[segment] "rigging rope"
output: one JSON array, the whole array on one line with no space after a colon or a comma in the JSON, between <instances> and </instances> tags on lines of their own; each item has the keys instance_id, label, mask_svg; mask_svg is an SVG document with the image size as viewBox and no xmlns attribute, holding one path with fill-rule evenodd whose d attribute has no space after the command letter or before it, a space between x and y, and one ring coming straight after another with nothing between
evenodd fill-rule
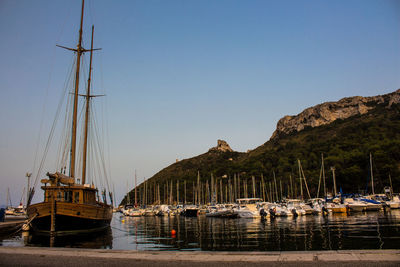
<instances>
[{"instance_id":1,"label":"rigging rope","mask_svg":"<svg viewBox=\"0 0 400 267\"><path fill-rule=\"evenodd\" d=\"M65 85L59 101L57 109L51 128L45 147L43 154L34 182L33 189L37 186L39 176L40 176L48 153L55 129L60 113L61 109L63 105L63 102L68 91L66 86ZM31 200L33 197L34 190L33 190L27 204L29 205ZM70 74L66 81L70 79L72 72L72 67L70 73Z\"/></svg>"}]
</instances>

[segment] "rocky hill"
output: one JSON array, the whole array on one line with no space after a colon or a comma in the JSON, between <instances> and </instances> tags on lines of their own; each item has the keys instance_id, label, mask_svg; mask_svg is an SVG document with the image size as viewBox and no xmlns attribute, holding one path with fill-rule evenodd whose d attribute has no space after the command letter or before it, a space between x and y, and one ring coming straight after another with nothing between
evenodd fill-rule
<instances>
[{"instance_id":1,"label":"rocky hill","mask_svg":"<svg viewBox=\"0 0 400 267\"><path fill-rule=\"evenodd\" d=\"M193 199L193 188L196 184L198 173L203 184L210 183L211 174L226 189L233 183L235 175L241 177L241 181L248 184L250 189L253 175L258 186L264 178L266 186L274 184L274 174L282 190L283 195L291 193L295 196L299 194L298 171L298 160L300 160L312 195L317 195L321 166L321 155L324 154L328 189L332 190L332 174L329 167L335 167L336 173L337 189L342 188L344 192L353 192L370 191L369 152L373 155L373 167L375 188L375 192L381 192L384 186L389 186L389 174L392 180L394 191L400 192L400 89L390 94L372 97L351 97L342 99L336 102L328 102L307 109L295 116L286 116L279 121L277 128L270 140L253 150L246 153L232 151L226 141L218 140L217 145L204 154L177 162L160 171L148 180L149 199L154 199L154 192L160 191L160 198L165 200L167 186L179 184L180 197L184 194L183 183L187 184L187 199ZM261 188L257 186L257 196L261 195ZM139 186L139 191L143 193L143 184ZM133 198L133 190L129 194ZM125 198L122 203L126 202Z\"/></svg>"},{"instance_id":2,"label":"rocky hill","mask_svg":"<svg viewBox=\"0 0 400 267\"><path fill-rule=\"evenodd\" d=\"M273 134L271 138L274 139L284 134L289 134L293 132L298 132L307 127L317 127L331 123L338 119L345 119L357 115L361 115L367 113L378 105L385 105L385 107L389 108L394 104L400 103L400 89L390 94L368 97L357 96L344 98L336 102L326 102L306 109L296 116L286 116L278 121L276 130Z\"/></svg>"}]
</instances>

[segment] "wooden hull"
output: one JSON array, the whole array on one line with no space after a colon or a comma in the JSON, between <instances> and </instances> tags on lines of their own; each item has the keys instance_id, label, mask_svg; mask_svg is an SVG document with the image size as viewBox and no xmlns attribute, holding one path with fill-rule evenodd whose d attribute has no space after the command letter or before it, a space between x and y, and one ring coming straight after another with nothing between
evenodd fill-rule
<instances>
[{"instance_id":1,"label":"wooden hull","mask_svg":"<svg viewBox=\"0 0 400 267\"><path fill-rule=\"evenodd\" d=\"M101 204L95 205L60 202L55 202L55 232L72 233L76 232L89 231L103 228L110 225L112 217L112 206ZM36 232L45 233L50 233L51 227L51 218L52 202L43 202L41 203L30 205L27 211L28 216L28 220L31 220L31 229Z\"/></svg>"}]
</instances>

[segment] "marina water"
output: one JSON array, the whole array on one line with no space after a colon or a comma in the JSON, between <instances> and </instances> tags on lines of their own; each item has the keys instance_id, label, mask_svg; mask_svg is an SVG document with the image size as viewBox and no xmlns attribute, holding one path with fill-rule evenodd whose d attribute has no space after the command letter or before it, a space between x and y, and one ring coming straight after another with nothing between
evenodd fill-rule
<instances>
[{"instance_id":1,"label":"marina water","mask_svg":"<svg viewBox=\"0 0 400 267\"><path fill-rule=\"evenodd\" d=\"M234 219L212 218L201 216L192 218L180 216L146 217L126 217L119 213L114 214L110 229L100 234L92 234L85 236L56 237L51 246L127 250L175 250L232 251L292 251L325 250L374 249L400 249L400 210L347 214L331 214L327 216L320 216L278 217L274 219ZM50 246L49 237L30 236L23 233L0 238L0 246ZM170 234L175 229L176 235Z\"/></svg>"}]
</instances>

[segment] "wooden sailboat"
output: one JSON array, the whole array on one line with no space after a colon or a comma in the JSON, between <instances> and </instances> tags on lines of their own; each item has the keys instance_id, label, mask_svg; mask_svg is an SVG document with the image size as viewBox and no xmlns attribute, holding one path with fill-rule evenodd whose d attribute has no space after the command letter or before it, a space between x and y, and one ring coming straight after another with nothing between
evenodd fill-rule
<instances>
[{"instance_id":1,"label":"wooden sailboat","mask_svg":"<svg viewBox=\"0 0 400 267\"><path fill-rule=\"evenodd\" d=\"M112 206L99 201L98 190L93 184L86 184L86 166L89 114L90 115L89 105L90 96L90 86L92 58L93 46L93 35L94 27L92 27L92 34L91 49L87 50L82 47L82 30L84 7L84 1L82 1L81 17L79 35L79 41L76 49L62 47L76 52L77 58L74 93L73 98L72 132L71 141L69 176L65 175L59 172L51 173L47 173L48 179L42 179L41 181L44 185L41 187L44 191L44 200L42 202L28 206L27 211L29 226L30 230L40 233L57 235L100 230L109 226L112 218ZM77 122L79 87L79 80L81 56L84 52L90 52L90 65L88 82L86 96L86 107L84 131L84 138L81 183L75 173L76 167L76 158Z\"/></svg>"}]
</instances>

